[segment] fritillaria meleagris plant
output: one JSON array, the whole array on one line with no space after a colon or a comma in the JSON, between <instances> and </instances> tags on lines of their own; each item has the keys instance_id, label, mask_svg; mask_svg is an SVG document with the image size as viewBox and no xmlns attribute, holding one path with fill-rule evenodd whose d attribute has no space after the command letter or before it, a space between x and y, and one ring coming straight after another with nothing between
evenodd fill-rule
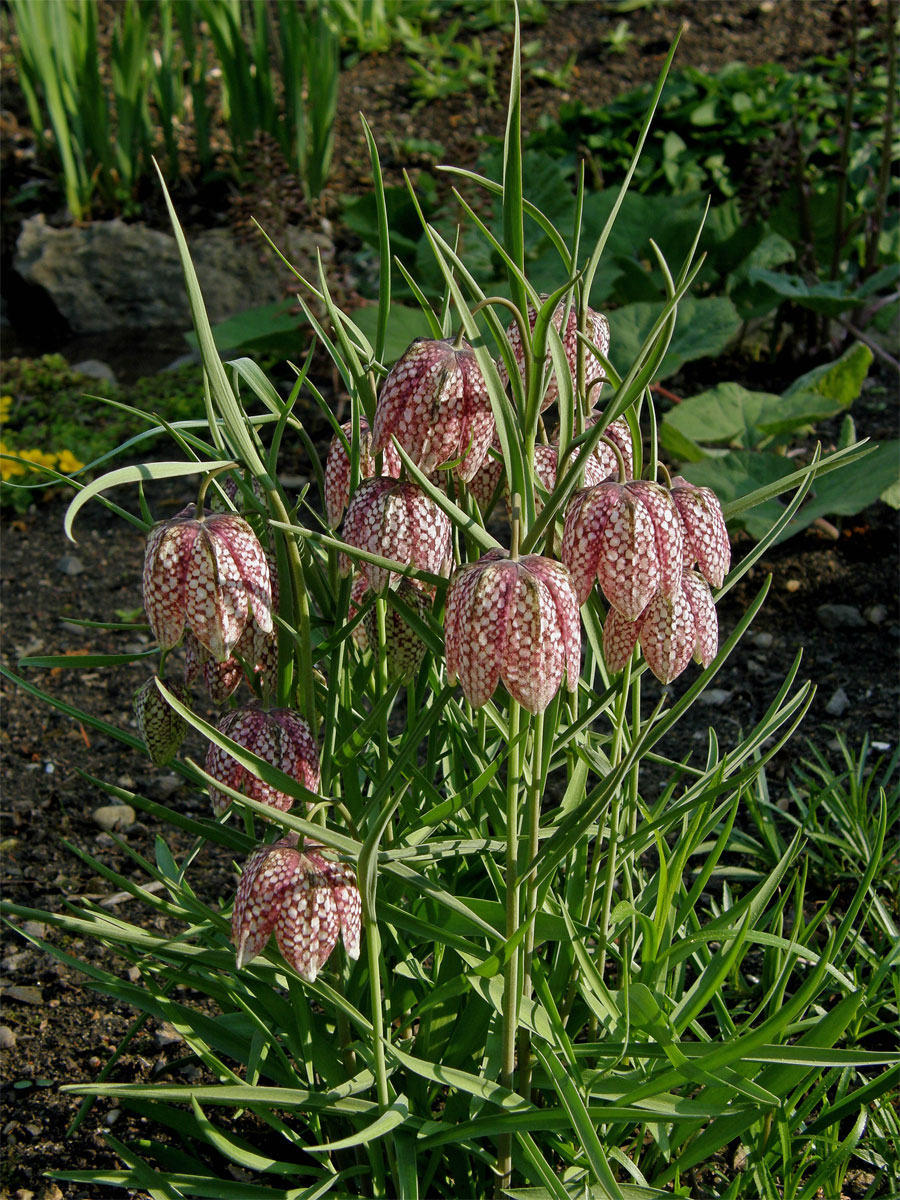
<instances>
[{"instance_id":1,"label":"fritillaria meleagris plant","mask_svg":"<svg viewBox=\"0 0 900 1200\"><path fill-rule=\"evenodd\" d=\"M206 513L198 517L192 505L175 517L154 526L148 539L143 570L143 594L145 611L152 630L162 650L167 651L179 644L186 627L218 662L227 660L247 626L251 613L263 633L272 633L271 586L266 555L247 521L234 513Z\"/></svg>"},{"instance_id":2,"label":"fritillaria meleagris plant","mask_svg":"<svg viewBox=\"0 0 900 1200\"><path fill-rule=\"evenodd\" d=\"M455 476L464 482L470 481L484 461L495 429L487 386L472 348L460 338L453 340L432 340L416 339L395 364L382 385L375 413L372 445L373 451L387 450L394 436L417 466L426 474L451 461Z\"/></svg>"},{"instance_id":3,"label":"fritillaria meleagris plant","mask_svg":"<svg viewBox=\"0 0 900 1200\"><path fill-rule=\"evenodd\" d=\"M235 899L232 918L232 940L236 948L239 969L261 953L273 932L283 957L305 981L313 982L333 951L340 935L349 958L356 960L360 954L361 899L353 870L348 865L330 860L321 853L322 847L313 845L299 846L297 835L290 835L276 843L258 848L245 864Z\"/></svg>"},{"instance_id":4,"label":"fritillaria meleagris plant","mask_svg":"<svg viewBox=\"0 0 900 1200\"><path fill-rule=\"evenodd\" d=\"M363 481L351 499L343 525L343 539L349 545L372 554L436 575L442 574L449 560L451 528L449 518L416 484L382 477ZM379 593L389 586L397 587L400 577L398 573L362 559L357 564L373 592ZM348 556L341 555L341 571L348 575L352 568Z\"/></svg>"},{"instance_id":5,"label":"fritillaria meleagris plant","mask_svg":"<svg viewBox=\"0 0 900 1200\"><path fill-rule=\"evenodd\" d=\"M325 506L328 523L333 529L339 525L350 499L351 475L351 465L347 447L342 439L335 434L330 444L325 467ZM393 443L389 441L383 448L381 472L376 471L376 453L372 447L373 436L365 416L359 418L359 480L376 477L379 473L382 477L400 478L402 465ZM341 428L348 444L352 441L353 421L342 424Z\"/></svg>"},{"instance_id":6,"label":"fritillaria meleagris plant","mask_svg":"<svg viewBox=\"0 0 900 1200\"><path fill-rule=\"evenodd\" d=\"M306 720L290 709L264 709L254 705L231 710L217 726L219 732L299 782L310 792L317 793L320 783L320 770L318 749ZM219 782L252 799L284 812L289 811L295 802L293 798L253 774L224 749L212 742L206 755L206 772ZM210 798L217 813L223 812L231 802L230 798L215 787L210 787Z\"/></svg>"},{"instance_id":7,"label":"fritillaria meleagris plant","mask_svg":"<svg viewBox=\"0 0 900 1200\"><path fill-rule=\"evenodd\" d=\"M576 383L579 348L578 329L578 315L574 305L569 306L565 329L562 333L562 325L566 310L566 303L561 301L554 310L551 320L554 327L561 335L562 344L573 382ZM586 335L589 342L605 357L609 353L610 339L609 322L604 315L588 307L586 315ZM524 375L526 358L522 343L522 335L518 323L514 321L507 330L507 337L520 370ZM548 349L545 364L550 376L540 406L543 411L548 408L558 399L559 387ZM585 384L600 387L606 378L605 372L599 363L588 353ZM537 319L537 311L529 305L527 315L529 326L533 332ZM505 366L502 362L497 365L502 380L506 378ZM542 295L542 301L548 298Z\"/></svg>"},{"instance_id":8,"label":"fritillaria meleagris plant","mask_svg":"<svg viewBox=\"0 0 900 1200\"><path fill-rule=\"evenodd\" d=\"M452 684L458 678L466 698L475 708L487 703L501 679L511 697L530 713L542 713L559 688L565 671L568 690L576 690L580 668L580 625L577 601L565 567L553 560L536 554L514 559L504 557L502 552L490 551L475 563L459 568L451 580L445 608L445 644L448 678Z\"/></svg>"},{"instance_id":9,"label":"fritillaria meleagris plant","mask_svg":"<svg viewBox=\"0 0 900 1200\"><path fill-rule=\"evenodd\" d=\"M138 727L152 761L157 766L164 766L173 759L183 741L187 731L187 721L174 710L156 686L156 676L147 679L134 695L133 702ZM186 689L173 681L166 685L182 703L188 704L189 698Z\"/></svg>"}]
</instances>

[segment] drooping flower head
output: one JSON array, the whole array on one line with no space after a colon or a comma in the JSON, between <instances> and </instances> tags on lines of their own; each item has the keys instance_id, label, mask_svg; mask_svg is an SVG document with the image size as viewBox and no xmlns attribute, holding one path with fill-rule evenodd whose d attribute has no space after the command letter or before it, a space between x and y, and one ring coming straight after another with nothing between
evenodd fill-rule
<instances>
[{"instance_id":1,"label":"drooping flower head","mask_svg":"<svg viewBox=\"0 0 900 1200\"><path fill-rule=\"evenodd\" d=\"M622 669L638 643L653 674L664 684L668 684L688 666L692 658L707 667L718 651L718 620L710 588L705 579L695 572L685 571L678 589L670 598L658 591L636 621L629 621L615 608L610 609L604 626L603 637L604 656L611 672Z\"/></svg>"},{"instance_id":2,"label":"drooping flower head","mask_svg":"<svg viewBox=\"0 0 900 1200\"><path fill-rule=\"evenodd\" d=\"M688 569L696 563L701 573L713 587L721 587L730 565L731 547L720 502L712 489L693 485L679 475L672 479L671 494L684 526L684 566Z\"/></svg>"},{"instance_id":3,"label":"drooping flower head","mask_svg":"<svg viewBox=\"0 0 900 1200\"><path fill-rule=\"evenodd\" d=\"M156 676L151 676L134 695L133 701L138 727L153 763L158 766L168 764L177 752L186 734L188 726L184 718L173 709L156 686ZM175 682L166 681L166 685L185 705L190 701L185 689Z\"/></svg>"},{"instance_id":4,"label":"drooping flower head","mask_svg":"<svg viewBox=\"0 0 900 1200\"><path fill-rule=\"evenodd\" d=\"M404 685L413 681L424 658L426 648L424 643L394 606L388 602L385 613L385 635L384 650L388 676L392 680L399 679ZM413 582L402 578L394 594L420 617L424 618L430 606L428 597ZM377 613L373 605L366 614L363 622L368 646L380 654Z\"/></svg>"},{"instance_id":5,"label":"drooping flower head","mask_svg":"<svg viewBox=\"0 0 900 1200\"><path fill-rule=\"evenodd\" d=\"M261 631L272 632L271 589L268 564L262 547L246 520L232 513L206 513L198 519L192 505L171 519L158 524L151 530L146 549L143 573L143 600L148 620L162 650L169 650L178 644L186 626L217 661L226 661L243 633L252 612Z\"/></svg>"},{"instance_id":6,"label":"drooping flower head","mask_svg":"<svg viewBox=\"0 0 900 1200\"><path fill-rule=\"evenodd\" d=\"M577 688L580 666L580 625L577 601L565 567L552 560L535 554L511 561L500 551L490 551L476 563L458 569L450 583L445 607L445 647L449 682L459 680L468 701L475 707L485 704L502 680L511 696L530 712L542 713L557 692L565 670L569 691Z\"/></svg>"},{"instance_id":7,"label":"drooping flower head","mask_svg":"<svg viewBox=\"0 0 900 1200\"><path fill-rule=\"evenodd\" d=\"M636 620L658 589L669 599L675 594L681 581L684 537L682 522L667 490L658 484L642 481L608 482L577 492L568 506L561 549L561 558L569 570L580 605L584 603L596 578L609 603L630 621Z\"/></svg>"},{"instance_id":8,"label":"drooping flower head","mask_svg":"<svg viewBox=\"0 0 900 1200\"><path fill-rule=\"evenodd\" d=\"M349 502L351 474L350 460L344 442L335 434L330 444L325 469L325 502L328 524L333 528L337 527ZM376 472L375 452L372 448L372 434L367 420L361 416L359 423L359 480L375 477ZM393 443L389 441L383 448L383 461L381 474L386 477L399 478L402 465ZM349 443L352 438L352 421L341 425Z\"/></svg>"},{"instance_id":9,"label":"drooping flower head","mask_svg":"<svg viewBox=\"0 0 900 1200\"><path fill-rule=\"evenodd\" d=\"M386 449L393 435L423 473L428 473L445 463L455 461L454 474L462 481L470 480L483 462L494 432L494 422L486 383L472 348L465 341L457 348L452 340L433 340L421 338L415 340L395 364L383 384L376 408L373 432L373 451Z\"/></svg>"},{"instance_id":10,"label":"drooping flower head","mask_svg":"<svg viewBox=\"0 0 900 1200\"><path fill-rule=\"evenodd\" d=\"M282 955L304 980L312 982L333 951L340 933L349 958L359 958L361 925L361 899L352 867L325 858L320 847L300 847L295 833L272 845L259 848L245 864L235 899L232 920L232 941L236 947L238 970L261 953L273 932Z\"/></svg>"},{"instance_id":11,"label":"drooping flower head","mask_svg":"<svg viewBox=\"0 0 900 1200\"><path fill-rule=\"evenodd\" d=\"M574 387L576 379L578 350L578 318L575 306L570 304L565 331L561 330L566 308L565 302L561 301L554 311L550 322L561 335L563 347ZM610 340L609 322L605 316L588 307L586 330L587 338L604 356L608 355ZM551 406L558 398L559 389L548 346L546 358L549 380L541 404L542 411ZM523 380L525 359L518 324L514 321L506 331ZM599 387L606 377L602 367L588 350L586 354L586 384L596 382ZM537 318L537 311L529 305L527 316L530 328L534 330ZM508 377L502 360L497 367L503 381Z\"/></svg>"},{"instance_id":12,"label":"drooping flower head","mask_svg":"<svg viewBox=\"0 0 900 1200\"><path fill-rule=\"evenodd\" d=\"M319 756L315 741L305 720L298 714L288 709L264 710L255 706L247 706L229 712L217 726L219 732L296 780L311 792L317 792L320 782ZM226 751L211 742L206 758L205 769L216 780L254 800L285 812L294 805L294 799L251 773ZM211 787L210 797L217 813L222 813L231 801L225 794Z\"/></svg>"},{"instance_id":13,"label":"drooping flower head","mask_svg":"<svg viewBox=\"0 0 900 1200\"><path fill-rule=\"evenodd\" d=\"M379 476L363 482L352 497L343 526L343 541L358 549L435 574L441 574L449 558L451 529L449 518L417 485ZM373 591L380 594L387 586L397 587L401 575L360 559L358 566ZM347 556L341 555L342 574L349 574L352 566Z\"/></svg>"}]
</instances>

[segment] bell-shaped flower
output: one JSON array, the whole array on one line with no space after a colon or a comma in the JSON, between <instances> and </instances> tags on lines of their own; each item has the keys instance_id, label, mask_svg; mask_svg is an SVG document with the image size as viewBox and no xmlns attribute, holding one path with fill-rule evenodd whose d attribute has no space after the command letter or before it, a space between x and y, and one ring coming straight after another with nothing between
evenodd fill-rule
<instances>
[{"instance_id":1,"label":"bell-shaped flower","mask_svg":"<svg viewBox=\"0 0 900 1200\"><path fill-rule=\"evenodd\" d=\"M570 573L579 604L584 603L596 578L609 603L631 621L636 620L658 589L669 599L675 594L681 581L684 537L682 522L667 490L658 484L634 480L623 483L609 481L577 492L568 506L561 548L561 557Z\"/></svg>"},{"instance_id":2,"label":"bell-shaped flower","mask_svg":"<svg viewBox=\"0 0 900 1200\"><path fill-rule=\"evenodd\" d=\"M246 706L229 712L217 726L219 732L297 781L311 792L317 792L320 782L320 770L318 750L306 720L288 708L267 710L254 706ZM285 812L293 806L294 799L253 774L225 750L211 742L206 758L205 769L217 781L254 800ZM210 787L210 797L217 814L223 812L231 802L229 797L214 787Z\"/></svg>"},{"instance_id":3,"label":"bell-shaped flower","mask_svg":"<svg viewBox=\"0 0 900 1200\"><path fill-rule=\"evenodd\" d=\"M684 526L684 566L688 569L696 563L701 573L713 587L721 587L730 565L731 551L730 542L720 502L712 488L693 485L679 475L672 479L671 494Z\"/></svg>"},{"instance_id":4,"label":"bell-shaped flower","mask_svg":"<svg viewBox=\"0 0 900 1200\"><path fill-rule=\"evenodd\" d=\"M575 306L570 304L565 331L561 331L567 303L562 300L555 309L551 319L552 326L561 334L563 347L574 387L576 380L578 349L578 318ZM605 316L588 307L587 314L586 333L588 341L598 349L604 356L608 355L610 340L609 322ZM546 357L546 366L549 372L549 380L541 402L541 411L551 406L558 398L559 389L548 346ZM586 385L602 385L606 378L605 371L587 348L585 352ZM518 324L514 320L506 331L512 349L523 378L525 358L522 348L521 335ZM527 316L530 328L534 330L537 317L537 310L529 305ZM498 371L503 382L508 377L503 360L498 363Z\"/></svg>"},{"instance_id":5,"label":"bell-shaped flower","mask_svg":"<svg viewBox=\"0 0 900 1200\"><path fill-rule=\"evenodd\" d=\"M629 621L615 608L610 608L603 630L604 657L610 671L621 671L638 642L652 673L664 684L668 684L684 670L693 658L704 666L708 666L718 651L718 620L710 588L705 579L695 572L685 571L678 590L669 598L658 591L636 621Z\"/></svg>"},{"instance_id":6,"label":"bell-shaped flower","mask_svg":"<svg viewBox=\"0 0 900 1200\"><path fill-rule=\"evenodd\" d=\"M534 554L512 561L501 551L490 551L477 562L459 569L451 580L445 606L445 649L449 682L459 680L468 701L476 708L487 702L502 679L511 697L532 713L542 713L558 690L565 670L568 690L574 691L578 683L581 649L578 604L566 570L560 563Z\"/></svg>"},{"instance_id":7,"label":"bell-shaped flower","mask_svg":"<svg viewBox=\"0 0 900 1200\"><path fill-rule=\"evenodd\" d=\"M337 527L349 502L350 494L351 469L349 455L342 439L335 434L330 444L324 472L326 517L331 528ZM359 452L359 480L371 478L376 475L375 453L372 448L372 435L368 422L364 417L360 417ZM402 464L393 443L389 442L383 449L382 476L400 478ZM349 444L352 438L352 422L347 422L341 426Z\"/></svg>"},{"instance_id":8,"label":"bell-shaped flower","mask_svg":"<svg viewBox=\"0 0 900 1200\"><path fill-rule=\"evenodd\" d=\"M184 718L173 709L156 686L156 676L151 676L134 695L133 702L138 727L153 763L159 767L171 761L185 737L188 726ZM188 705L189 699L184 688L174 682L166 681L166 687L184 703Z\"/></svg>"},{"instance_id":9,"label":"bell-shaped flower","mask_svg":"<svg viewBox=\"0 0 900 1200\"><path fill-rule=\"evenodd\" d=\"M450 556L451 525L447 516L417 485L379 476L363 482L352 497L343 525L342 539L353 547L437 575L443 572ZM389 586L396 587L401 577L398 573L359 559L358 568L374 592L381 593ZM348 556L341 554L340 567L344 575L353 569Z\"/></svg>"},{"instance_id":10,"label":"bell-shaped flower","mask_svg":"<svg viewBox=\"0 0 900 1200\"><path fill-rule=\"evenodd\" d=\"M169 650L179 643L186 626L217 661L224 662L241 637L252 612L261 631L272 632L270 575L265 553L247 521L233 513L206 513L197 519L194 508L189 506L174 518L154 526L148 539L143 570L143 601L148 620L162 650Z\"/></svg>"},{"instance_id":11,"label":"bell-shaped flower","mask_svg":"<svg viewBox=\"0 0 900 1200\"><path fill-rule=\"evenodd\" d=\"M450 340L420 339L415 340L394 365L384 382L377 402L373 431L373 450L386 450L393 436L425 474L446 463L455 462L454 473L459 480L469 481L485 459L495 427L487 386L472 348L465 341L458 347Z\"/></svg>"},{"instance_id":12,"label":"bell-shaped flower","mask_svg":"<svg viewBox=\"0 0 900 1200\"><path fill-rule=\"evenodd\" d=\"M347 865L332 861L321 854L321 846L300 848L295 834L254 852L245 865L235 899L232 918L232 940L237 950L237 968L241 968L263 951L273 931L282 955L304 980L312 983L334 949L340 934L348 957L355 960L360 956L361 900L354 871Z\"/></svg>"}]
</instances>

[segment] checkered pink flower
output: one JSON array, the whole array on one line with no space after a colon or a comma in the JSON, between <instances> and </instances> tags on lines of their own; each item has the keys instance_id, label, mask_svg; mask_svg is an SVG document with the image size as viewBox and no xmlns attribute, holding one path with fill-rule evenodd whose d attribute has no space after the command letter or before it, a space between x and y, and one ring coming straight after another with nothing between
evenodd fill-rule
<instances>
[{"instance_id":1,"label":"checkered pink flower","mask_svg":"<svg viewBox=\"0 0 900 1200\"><path fill-rule=\"evenodd\" d=\"M693 485L679 475L672 479L671 495L684 525L684 566L688 569L696 563L701 573L712 586L721 588L730 565L731 547L720 503L713 489Z\"/></svg>"},{"instance_id":2,"label":"checkered pink flower","mask_svg":"<svg viewBox=\"0 0 900 1200\"><path fill-rule=\"evenodd\" d=\"M158 766L168 764L177 752L187 732L187 722L172 708L156 686L156 676L151 676L134 695L133 701L138 727L153 763ZM186 691L177 683L166 681L166 686L185 704L190 703Z\"/></svg>"},{"instance_id":3,"label":"checkered pink flower","mask_svg":"<svg viewBox=\"0 0 900 1200\"><path fill-rule=\"evenodd\" d=\"M542 712L556 693L565 670L568 690L576 690L580 668L580 625L577 601L565 567L552 560L535 554L511 561L500 551L490 551L476 563L460 568L451 581L445 607L445 647L448 677L452 684L458 678L468 701L476 708L487 702L502 679L511 697L532 713Z\"/></svg>"},{"instance_id":4,"label":"checkered pink flower","mask_svg":"<svg viewBox=\"0 0 900 1200\"><path fill-rule=\"evenodd\" d=\"M170 520L159 523L151 530L146 549L143 573L143 600L148 620L162 650L169 650L178 644L186 626L217 661L225 662L242 635L252 612L261 631L272 632L271 589L268 564L262 547L246 520L234 514L205 513L199 520L192 505Z\"/></svg>"},{"instance_id":5,"label":"checkered pink flower","mask_svg":"<svg viewBox=\"0 0 900 1200\"><path fill-rule=\"evenodd\" d=\"M584 603L596 578L610 604L628 620L636 620L658 589L669 599L675 594L681 581L684 537L682 522L668 491L659 484L641 481L629 481L623 484L608 480L598 486L581 490L573 498L567 511L560 556L569 570L579 604Z\"/></svg>"},{"instance_id":6,"label":"checkered pink flower","mask_svg":"<svg viewBox=\"0 0 900 1200\"><path fill-rule=\"evenodd\" d=\"M317 792L320 782L319 756L315 741L305 720L293 711L286 709L265 710L255 706L247 706L229 712L217 726L219 732L299 782L310 792ZM251 773L226 751L212 743L208 750L205 765L207 773L221 783L254 800L285 812L292 808L294 799ZM216 788L210 787L210 795L215 811L220 814L231 803L230 798Z\"/></svg>"},{"instance_id":7,"label":"checkered pink flower","mask_svg":"<svg viewBox=\"0 0 900 1200\"><path fill-rule=\"evenodd\" d=\"M343 524L343 541L354 547L435 574L442 574L449 559L451 527L448 518L416 484L379 477L362 482L352 498ZM358 566L373 591L380 593L388 586L396 587L401 575L360 559ZM353 569L348 556L341 554L341 572L346 575Z\"/></svg>"},{"instance_id":8,"label":"checkered pink flower","mask_svg":"<svg viewBox=\"0 0 900 1200\"><path fill-rule=\"evenodd\" d=\"M632 478L634 469L633 446L630 426L625 418L619 418L608 425L603 436L616 444L623 457L627 480ZM601 481L613 476L618 478L619 470L618 460L611 446L601 440L595 449L592 456L597 461ZM588 427L596 423L598 416L589 416L586 423Z\"/></svg>"},{"instance_id":9,"label":"checkered pink flower","mask_svg":"<svg viewBox=\"0 0 900 1200\"><path fill-rule=\"evenodd\" d=\"M349 456L342 440L336 434L330 444L325 469L325 504L328 523L333 529L337 527L349 502L351 473ZM376 472L375 452L372 448L372 436L367 419L360 417L360 445L359 474L360 480L374 477ZM393 443L389 442L383 449L382 476L400 478L402 465ZM341 425L349 443L352 438L352 421Z\"/></svg>"},{"instance_id":10,"label":"checkered pink flower","mask_svg":"<svg viewBox=\"0 0 900 1200\"><path fill-rule=\"evenodd\" d=\"M603 631L604 656L610 671L621 670L638 642L652 673L664 684L668 684L688 666L692 658L707 667L718 651L718 620L710 588L705 579L694 571L684 571L679 589L670 597L657 592L636 621L629 621L615 608L610 609Z\"/></svg>"},{"instance_id":11,"label":"checkered pink flower","mask_svg":"<svg viewBox=\"0 0 900 1200\"><path fill-rule=\"evenodd\" d=\"M487 387L473 350L466 342L457 349L451 340L420 339L415 340L395 364L382 386L375 413L373 433L373 450L387 448L393 435L421 470L427 473L447 462L455 461L454 474L462 481L470 480L485 458L495 428Z\"/></svg>"},{"instance_id":12,"label":"checkered pink flower","mask_svg":"<svg viewBox=\"0 0 900 1200\"><path fill-rule=\"evenodd\" d=\"M586 332L588 339L604 356L608 355L610 340L609 322L605 316L588 308ZM569 310L565 332L561 334L563 346L574 386L577 368L578 342L577 332L578 322L576 309L573 304ZM549 381L541 403L541 411L551 406L558 398L558 381L553 370L549 348L545 359L549 373ZM518 324L514 321L506 331L520 371L524 375L524 357ZM586 383L597 381L598 387L606 378L603 369L590 352L586 350ZM554 328L561 333L566 304L562 300L555 310L551 319ZM532 332L537 318L537 311L529 305L527 317ZM498 364L498 370L502 381L508 379L505 365L501 360Z\"/></svg>"},{"instance_id":13,"label":"checkered pink flower","mask_svg":"<svg viewBox=\"0 0 900 1200\"><path fill-rule=\"evenodd\" d=\"M236 895L232 918L232 940L237 950L236 964L239 969L261 953L273 932L282 955L304 980L312 983L334 949L340 934L348 957L354 960L359 957L362 907L355 874L350 866L325 858L319 846L309 845L301 849L295 834L256 851L245 864Z\"/></svg>"},{"instance_id":14,"label":"checkered pink flower","mask_svg":"<svg viewBox=\"0 0 900 1200\"><path fill-rule=\"evenodd\" d=\"M425 656L426 646L404 618L391 604L387 604L385 614L385 656L389 678L407 684L414 679ZM413 582L402 578L394 594L424 620L430 606L429 598ZM379 647L377 615L374 605L366 614L363 621L367 645L375 649Z\"/></svg>"}]
</instances>

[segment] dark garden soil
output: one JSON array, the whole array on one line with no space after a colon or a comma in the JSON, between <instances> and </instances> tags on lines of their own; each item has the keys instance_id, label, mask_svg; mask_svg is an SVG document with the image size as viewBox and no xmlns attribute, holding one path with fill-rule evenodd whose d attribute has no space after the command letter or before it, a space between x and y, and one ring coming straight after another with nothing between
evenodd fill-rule
<instances>
[{"instance_id":1,"label":"dark garden soil","mask_svg":"<svg viewBox=\"0 0 900 1200\"><path fill-rule=\"evenodd\" d=\"M700 706L660 749L673 757L705 750L706 726L713 725L724 748L763 716L799 649L804 653L799 678L814 680L818 692L798 739L774 760L769 777L773 800L787 798L786 777L808 748L804 735L837 764L834 738L840 733L856 747L864 736L893 749L897 741L898 677L897 514L879 504L833 531L817 527L770 551L719 606L722 634L729 634L768 575L770 593L747 638L714 682L716 703ZM126 1140L150 1135L145 1121L108 1103L97 1104L72 1138L64 1139L79 1104L59 1087L95 1079L135 1017L131 1010L85 988L84 977L6 929L2 939L4 1096L0 1125L4 1159L0 1198L100 1197L106 1190L46 1180L45 1171L115 1165L104 1132ZM129 873L131 860L92 816L109 799L82 771L179 808L205 813L205 801L168 768L157 769L110 737L4 683L1 745L4 892L8 901L53 911L87 898L130 920L145 921L134 902L71 853L64 840L96 856L111 869ZM55 698L113 724L132 727L131 696L148 672L140 663L117 669L78 671L77 656L149 645L144 632L114 635L66 621L140 620L141 536L96 504L80 516L74 547L63 539L61 499L50 496L5 523L2 549L3 663L14 671L23 656L70 653L73 668L22 673ZM713 70L732 60L798 65L812 54L832 52L846 41L848 13L843 4L763 0L759 3L674 3L629 15L635 38L621 54L612 54L604 37L621 17L591 3L552 9L549 23L524 34L542 40L541 56L550 67L561 66L574 50L579 55L568 93L596 104L655 76L678 25L688 20L677 62ZM488 137L502 133L502 110L465 95L413 110L406 89L412 72L401 53L363 59L344 75L333 193L359 191L369 185L356 112L363 110L386 147L412 134L444 144L444 161L471 165ZM115 1080L190 1080L199 1076L174 1031L150 1022L138 1031L110 1076ZM855 412L859 436L895 437L896 379L873 370ZM211 903L228 904L235 880L227 854L211 848L198 858L190 882ZM142 815L122 836L151 860L159 825ZM564 92L533 86L526 100L526 126L560 103ZM110 966L114 958L88 940L55 938L73 957ZM687 395L710 382L715 366L705 364L666 385ZM149 495L157 517L170 515L191 497L168 488ZM715 377L761 386L757 367L732 363ZM388 174L417 164L388 152ZM487 33L482 40L502 46L502 62L510 40L507 33ZM204 747L196 736L184 751L202 760ZM819 430L827 442L838 430ZM40 922L27 930L43 937ZM738 558L751 544L738 542Z\"/></svg>"}]
</instances>

